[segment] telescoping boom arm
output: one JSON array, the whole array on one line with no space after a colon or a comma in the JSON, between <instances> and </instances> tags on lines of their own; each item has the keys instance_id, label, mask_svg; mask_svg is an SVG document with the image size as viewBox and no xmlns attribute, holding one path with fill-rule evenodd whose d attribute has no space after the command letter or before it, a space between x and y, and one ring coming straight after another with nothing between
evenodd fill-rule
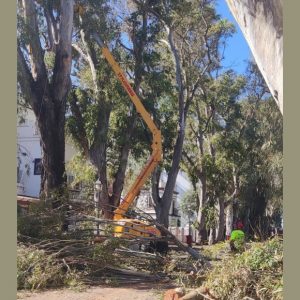
<instances>
[{"instance_id":1,"label":"telescoping boom arm","mask_svg":"<svg viewBox=\"0 0 300 300\"><path fill-rule=\"evenodd\" d=\"M129 96L131 100L135 106L137 111L141 116L148 127L152 133L153 139L151 147L152 149L152 153L144 167L131 187L129 191L119 206L114 212L114 219L118 220L122 219L128 210L129 206L131 205L135 198L138 194L141 188L154 170L155 168L161 160L162 150L161 131L157 128L150 115L146 110L142 103L131 86L126 77L124 73L118 64L115 60L108 48L101 39L97 33L93 33L94 38L97 43L102 49L102 53L112 68L114 72Z\"/></svg>"}]
</instances>

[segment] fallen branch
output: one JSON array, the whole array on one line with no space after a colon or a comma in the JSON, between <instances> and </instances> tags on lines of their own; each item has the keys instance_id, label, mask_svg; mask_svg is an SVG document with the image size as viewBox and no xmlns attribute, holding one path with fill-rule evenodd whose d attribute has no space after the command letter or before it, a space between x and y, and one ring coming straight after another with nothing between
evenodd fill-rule
<instances>
[{"instance_id":1,"label":"fallen branch","mask_svg":"<svg viewBox=\"0 0 300 300\"><path fill-rule=\"evenodd\" d=\"M203 259L203 257L199 252L192 248L185 245L177 239L175 235L173 234L167 229L162 225L155 221L155 224L160 231L165 235L166 235L171 238L171 242L172 241L177 245L179 249L190 254L194 259L201 260Z\"/></svg>"},{"instance_id":2,"label":"fallen branch","mask_svg":"<svg viewBox=\"0 0 300 300\"><path fill-rule=\"evenodd\" d=\"M161 279L164 277L157 275L153 275L149 273L144 272L140 272L131 270L122 269L110 266L107 266L104 268L110 271L110 273L114 273L124 275L131 276L142 277L148 279Z\"/></svg>"},{"instance_id":3,"label":"fallen branch","mask_svg":"<svg viewBox=\"0 0 300 300\"><path fill-rule=\"evenodd\" d=\"M163 260L165 259L157 254L147 253L139 251L135 251L128 249L116 249L115 252L117 253L124 254L127 256L142 258L147 259L153 260L157 260L161 262L165 261Z\"/></svg>"},{"instance_id":4,"label":"fallen branch","mask_svg":"<svg viewBox=\"0 0 300 300\"><path fill-rule=\"evenodd\" d=\"M141 213L143 214L139 215L141 217L152 226L154 225L159 229L163 236L164 237L170 240L181 250L190 254L193 258L198 260L202 259L203 261L203 257L199 252L192 248L187 246L178 240L174 234L173 234L166 228L151 217L148 217L146 213ZM92 216L83 215L77 220L87 220L98 223L108 223L112 224L117 223L115 222L117 221L100 219ZM158 237L148 238L138 237L139 240L156 240L154 241L162 240L162 238ZM120 226L119 223L118 226Z\"/></svg>"}]
</instances>

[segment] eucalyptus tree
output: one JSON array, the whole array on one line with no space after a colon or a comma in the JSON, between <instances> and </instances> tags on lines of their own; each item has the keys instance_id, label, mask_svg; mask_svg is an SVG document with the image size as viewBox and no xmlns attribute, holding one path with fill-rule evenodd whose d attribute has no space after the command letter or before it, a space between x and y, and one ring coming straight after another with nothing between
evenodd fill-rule
<instances>
[{"instance_id":1,"label":"eucalyptus tree","mask_svg":"<svg viewBox=\"0 0 300 300\"><path fill-rule=\"evenodd\" d=\"M17 74L18 86L25 104L31 108L35 115L40 133L43 156L42 160L43 164L43 171L41 183L41 191L49 198L51 191L59 189L64 185L64 176L65 168L64 164L65 150L65 134L64 129L65 123L66 101L68 93L71 87L71 81L70 77L72 61L72 46L73 14L74 0L49 1L45 0L40 1L28 0L18 1L17 14L17 68Z\"/></svg>"},{"instance_id":2,"label":"eucalyptus tree","mask_svg":"<svg viewBox=\"0 0 300 300\"><path fill-rule=\"evenodd\" d=\"M151 114L155 105L155 101L149 97L153 95L148 84L151 80L153 86L159 79L159 74L155 74L153 70L155 66L155 54L152 50L155 37L158 31L149 18L149 13L145 10L143 5L132 5L125 7L121 14L118 6L111 6L109 1L86 1L82 6L81 12L75 21L78 31L74 39L73 46L77 53L76 68L76 75L80 83L73 89L69 101L70 114L67 124L68 132L77 146L85 157L96 167L98 176L102 183L101 205L105 217L112 217L113 208L118 205L123 191L128 160L131 154L135 159L143 158L150 147L147 143L142 122L111 69L111 67L101 54L101 49L96 44L91 33L95 30L105 42L127 75L136 93L142 100Z\"/></svg>"},{"instance_id":3,"label":"eucalyptus tree","mask_svg":"<svg viewBox=\"0 0 300 300\"><path fill-rule=\"evenodd\" d=\"M165 160L168 159L167 167L168 177L163 195L159 195L159 186L160 172L158 168L152 178L152 195L155 205L156 214L159 221L166 226L168 226L168 216L181 159L186 127L187 113L196 95L201 93L201 84L203 81L206 73L214 69L219 63L219 47L223 37L233 31L227 22L221 21L215 12L212 1L152 1L145 5L146 9L151 13L154 18L153 22L157 22L161 25L160 38L160 50L168 59L162 61L162 68L165 68L171 77L172 90L169 97L171 101L175 98L176 102L175 110L176 114L175 129L176 130L174 138L170 139L168 145L169 150L165 151ZM133 1L141 6L144 1ZM173 107L175 102L170 102Z\"/></svg>"},{"instance_id":4,"label":"eucalyptus tree","mask_svg":"<svg viewBox=\"0 0 300 300\"><path fill-rule=\"evenodd\" d=\"M230 118L225 119L226 127L218 141L218 147L226 159L232 166L232 177L230 190L234 193L229 192L225 198L225 206L228 206L230 212L234 212L236 218L243 218L246 226L246 230L258 227L266 228L269 222L265 217L267 210L267 206L275 211L280 211L280 203L282 203L282 117L277 107L270 100L270 94L265 82L260 73L256 65L250 62L245 78L246 82L245 91L239 102L236 103L237 113L231 114ZM257 226L262 222L266 223L261 226ZM227 220L232 224L232 215L231 220ZM234 204L234 211L231 209ZM231 224L226 224L228 228Z\"/></svg>"},{"instance_id":5,"label":"eucalyptus tree","mask_svg":"<svg viewBox=\"0 0 300 300\"><path fill-rule=\"evenodd\" d=\"M254 117L248 122L243 141L243 145L247 154L247 159L242 166L240 193L240 197L242 202L240 212L241 217L244 217L248 232L258 234L262 238L266 237L269 226L273 222L272 218L278 214L282 214L282 200L283 202L282 187L283 150L282 143L282 116L278 108L270 96L256 105ZM246 112L252 109L253 103L245 102L242 109Z\"/></svg>"},{"instance_id":6,"label":"eucalyptus tree","mask_svg":"<svg viewBox=\"0 0 300 300\"><path fill-rule=\"evenodd\" d=\"M202 85L203 94L196 98L190 110L187 129L187 137L184 149L183 166L186 171L194 183L194 187L198 195L197 217L199 234L199 242L206 237L206 228L211 227L211 232L216 230L216 239L218 240L222 238L224 230L224 210L226 205L225 201L228 197L230 193L232 198L236 192L235 189L233 169L235 165L234 161L228 157L224 151L224 145L223 137L239 116L239 108L237 102L245 84L244 77L235 75L231 70L215 78L213 76ZM211 217L209 223L212 225L207 226L206 216L209 212L209 216L215 216L219 219L213 222ZM215 205L219 208L216 214ZM213 232L210 236L214 236Z\"/></svg>"}]
</instances>

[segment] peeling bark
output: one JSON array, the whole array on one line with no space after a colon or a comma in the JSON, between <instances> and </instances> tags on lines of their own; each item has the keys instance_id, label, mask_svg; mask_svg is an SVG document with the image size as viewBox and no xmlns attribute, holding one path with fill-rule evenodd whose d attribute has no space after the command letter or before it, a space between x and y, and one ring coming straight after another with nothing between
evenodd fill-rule
<instances>
[{"instance_id":1,"label":"peeling bark","mask_svg":"<svg viewBox=\"0 0 300 300\"><path fill-rule=\"evenodd\" d=\"M283 0L243 0L239 1L227 0L226 1L232 13L240 27L251 50L257 64L280 110L283 114Z\"/></svg>"},{"instance_id":2,"label":"peeling bark","mask_svg":"<svg viewBox=\"0 0 300 300\"><path fill-rule=\"evenodd\" d=\"M226 236L227 238L230 237L231 233L233 229L233 202L231 201L226 208Z\"/></svg>"},{"instance_id":3,"label":"peeling bark","mask_svg":"<svg viewBox=\"0 0 300 300\"><path fill-rule=\"evenodd\" d=\"M206 181L206 175L203 173L200 179L201 183L198 194L199 194L199 204L197 216L198 228L198 243L202 243L204 241L203 240L207 239L207 234L205 224L205 215L203 212L203 210L206 204L207 200L206 194L207 190Z\"/></svg>"}]
</instances>

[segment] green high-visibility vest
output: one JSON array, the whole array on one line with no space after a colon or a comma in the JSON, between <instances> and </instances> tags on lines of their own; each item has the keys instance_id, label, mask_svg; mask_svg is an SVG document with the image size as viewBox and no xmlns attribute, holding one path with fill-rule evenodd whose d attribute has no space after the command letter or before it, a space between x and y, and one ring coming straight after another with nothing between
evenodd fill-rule
<instances>
[{"instance_id":1,"label":"green high-visibility vest","mask_svg":"<svg viewBox=\"0 0 300 300\"><path fill-rule=\"evenodd\" d=\"M245 233L241 230L233 230L231 234L230 239L231 241L244 240L245 236Z\"/></svg>"}]
</instances>

